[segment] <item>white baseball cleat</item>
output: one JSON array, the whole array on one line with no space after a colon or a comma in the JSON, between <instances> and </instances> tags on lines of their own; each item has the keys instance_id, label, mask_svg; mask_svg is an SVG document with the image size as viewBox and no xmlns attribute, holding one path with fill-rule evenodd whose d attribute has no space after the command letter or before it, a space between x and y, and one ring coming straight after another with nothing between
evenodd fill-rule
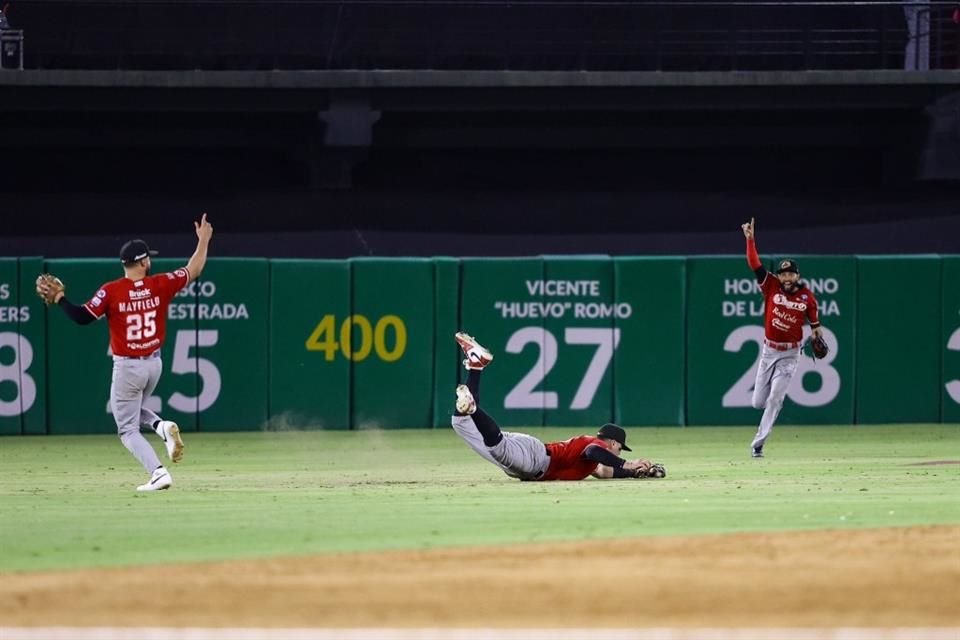
<instances>
[{"instance_id":1,"label":"white baseball cleat","mask_svg":"<svg viewBox=\"0 0 960 640\"><path fill-rule=\"evenodd\" d=\"M149 482L136 488L138 492L144 492L164 490L170 488L173 483L171 475L165 468L161 466L154 471Z\"/></svg>"},{"instance_id":2,"label":"white baseball cleat","mask_svg":"<svg viewBox=\"0 0 960 640\"><path fill-rule=\"evenodd\" d=\"M491 352L478 343L472 336L462 332L459 332L454 336L463 352L467 357L463 362L465 368L469 370L481 370L491 363L494 357Z\"/></svg>"},{"instance_id":3,"label":"white baseball cleat","mask_svg":"<svg viewBox=\"0 0 960 640\"><path fill-rule=\"evenodd\" d=\"M184 444L180 435L180 431L178 425L171 421L161 421L158 426L157 432L165 444L169 458L172 462L176 463L182 460L184 449Z\"/></svg>"},{"instance_id":4,"label":"white baseball cleat","mask_svg":"<svg viewBox=\"0 0 960 640\"><path fill-rule=\"evenodd\" d=\"M456 409L459 414L470 415L474 413L477 408L475 400L470 390L466 385L458 385L456 389L457 400L456 401Z\"/></svg>"}]
</instances>

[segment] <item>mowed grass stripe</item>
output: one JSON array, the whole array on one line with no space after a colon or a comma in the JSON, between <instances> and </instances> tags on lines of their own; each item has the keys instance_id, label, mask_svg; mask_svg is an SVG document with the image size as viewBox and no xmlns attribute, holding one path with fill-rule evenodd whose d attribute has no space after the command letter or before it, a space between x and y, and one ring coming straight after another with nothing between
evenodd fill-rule
<instances>
[{"instance_id":1,"label":"mowed grass stripe","mask_svg":"<svg viewBox=\"0 0 960 640\"><path fill-rule=\"evenodd\" d=\"M273 432L185 435L187 450L183 464L170 465L176 485L169 491L145 495L133 491L146 476L114 436L0 437L0 572L214 560L281 555L640 536L831 528L900 526L960 523L956 492L960 464L927 464L960 460L959 425L835 426L831 427L778 427L767 448L769 457L756 461L748 456L753 427L630 429L629 441L637 454L666 464L666 480L562 483L523 483L512 480L474 454L450 431ZM543 439L564 439L578 429L527 429Z\"/></svg>"}]
</instances>

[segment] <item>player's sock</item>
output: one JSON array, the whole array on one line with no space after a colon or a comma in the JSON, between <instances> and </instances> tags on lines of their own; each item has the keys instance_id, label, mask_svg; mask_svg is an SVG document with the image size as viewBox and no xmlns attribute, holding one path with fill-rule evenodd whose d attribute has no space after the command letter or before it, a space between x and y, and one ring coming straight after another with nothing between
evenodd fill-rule
<instances>
[{"instance_id":1,"label":"player's sock","mask_svg":"<svg viewBox=\"0 0 960 640\"><path fill-rule=\"evenodd\" d=\"M478 408L480 405L480 391L479 393L480 376L483 370L476 369L472 369L468 372L466 384L472 395Z\"/></svg>"},{"instance_id":2,"label":"player's sock","mask_svg":"<svg viewBox=\"0 0 960 640\"><path fill-rule=\"evenodd\" d=\"M482 436L485 446L490 447L495 446L504 438L500 428L494 420L488 414L478 407L472 416L474 423Z\"/></svg>"}]
</instances>

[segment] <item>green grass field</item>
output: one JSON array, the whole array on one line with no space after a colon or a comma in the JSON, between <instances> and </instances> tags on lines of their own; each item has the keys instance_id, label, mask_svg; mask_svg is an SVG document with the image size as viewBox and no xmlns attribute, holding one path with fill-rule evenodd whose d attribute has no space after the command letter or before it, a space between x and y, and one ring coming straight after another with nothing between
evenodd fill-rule
<instances>
[{"instance_id":1,"label":"green grass field","mask_svg":"<svg viewBox=\"0 0 960 640\"><path fill-rule=\"evenodd\" d=\"M652 535L697 534L745 531L899 526L960 522L960 464L927 465L923 462L960 460L960 425L886 425L882 426L777 427L764 460L750 459L748 448L754 427L631 429L628 436L635 453L666 464L666 480L523 483L510 479L474 454L450 431L277 432L185 435L188 455L182 464L170 465L176 483L171 491L138 495L133 489L147 477L115 436L0 437L0 572L210 560L259 556ZM574 429L530 429L541 439L563 439L578 432Z\"/></svg>"}]
</instances>

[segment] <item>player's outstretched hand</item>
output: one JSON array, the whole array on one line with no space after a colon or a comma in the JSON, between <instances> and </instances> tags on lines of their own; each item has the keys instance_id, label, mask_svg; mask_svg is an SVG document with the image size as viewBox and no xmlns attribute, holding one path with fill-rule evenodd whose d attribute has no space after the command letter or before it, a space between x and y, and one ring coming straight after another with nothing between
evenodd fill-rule
<instances>
[{"instance_id":1,"label":"player's outstretched hand","mask_svg":"<svg viewBox=\"0 0 960 640\"><path fill-rule=\"evenodd\" d=\"M638 474L643 474L651 467L651 461L644 459L637 459L633 460L627 460L623 466L626 470L638 472Z\"/></svg>"},{"instance_id":2,"label":"player's outstretched hand","mask_svg":"<svg viewBox=\"0 0 960 640\"><path fill-rule=\"evenodd\" d=\"M213 227L207 220L207 214L203 213L200 223L195 221L195 228L198 239L201 240L209 241L212 236L213 231Z\"/></svg>"},{"instance_id":3,"label":"player's outstretched hand","mask_svg":"<svg viewBox=\"0 0 960 640\"><path fill-rule=\"evenodd\" d=\"M754 237L755 228L754 223L754 219L752 216L750 222L744 223L741 227L745 237L749 239Z\"/></svg>"},{"instance_id":4,"label":"player's outstretched hand","mask_svg":"<svg viewBox=\"0 0 960 640\"><path fill-rule=\"evenodd\" d=\"M36 278L36 294L47 304L57 304L65 293L65 284L57 277L47 273L44 273Z\"/></svg>"}]
</instances>

